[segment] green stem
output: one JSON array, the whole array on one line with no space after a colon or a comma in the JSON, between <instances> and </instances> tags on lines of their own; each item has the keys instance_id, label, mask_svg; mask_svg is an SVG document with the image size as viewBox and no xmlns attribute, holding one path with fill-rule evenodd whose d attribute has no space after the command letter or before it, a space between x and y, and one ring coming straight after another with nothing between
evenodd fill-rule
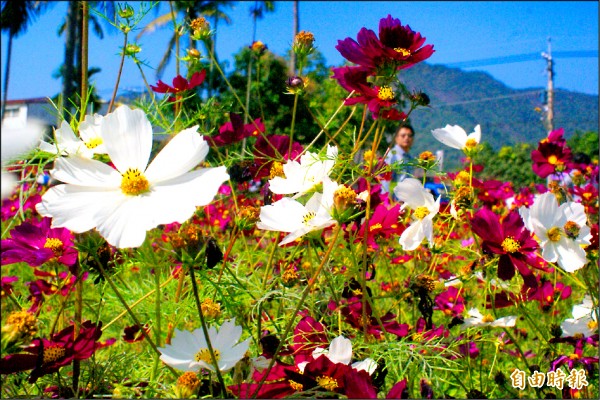
<instances>
[{"instance_id":1,"label":"green stem","mask_svg":"<svg viewBox=\"0 0 600 400\"><path fill-rule=\"evenodd\" d=\"M123 50L121 55L121 59L119 68L115 85L111 99L108 108L107 113L111 113L116 97L124 64L125 56L125 49L127 46L128 36L128 32L124 32L124 39Z\"/></svg>"},{"instance_id":2,"label":"green stem","mask_svg":"<svg viewBox=\"0 0 600 400\"><path fill-rule=\"evenodd\" d=\"M319 275L326 263L334 247L341 229L341 227L338 223L334 232L334 235L326 252L320 264L313 275L309 280L295 309L291 314L290 318L281 337L281 340L273 355L267 368L255 392L249 398L256 398L256 397L274 365L277 356L289 334L295 321L295 319L303 305L310 291L316 282Z\"/></svg>"},{"instance_id":3,"label":"green stem","mask_svg":"<svg viewBox=\"0 0 600 400\"><path fill-rule=\"evenodd\" d=\"M81 1L82 13L81 49L81 106L85 104L87 109L88 89L88 48L89 14L89 6L87 1ZM80 122L84 119L86 112L85 108L81 107Z\"/></svg>"},{"instance_id":4,"label":"green stem","mask_svg":"<svg viewBox=\"0 0 600 400\"><path fill-rule=\"evenodd\" d=\"M202 311L201 304L199 297L197 283L195 279L194 266L190 265L188 268L190 272L190 277L192 285L193 292L201 323L202 329L207 345L211 359L213 365L214 365L216 374L221 387L222 396L226 398L226 391L224 381L216 358L214 352L208 331L205 319Z\"/></svg>"},{"instance_id":5,"label":"green stem","mask_svg":"<svg viewBox=\"0 0 600 400\"><path fill-rule=\"evenodd\" d=\"M295 124L297 109L298 99L299 95L297 92L294 96L294 101L292 114L292 118L290 132L290 136L288 155L291 155L293 142L293 139Z\"/></svg>"}]
</instances>

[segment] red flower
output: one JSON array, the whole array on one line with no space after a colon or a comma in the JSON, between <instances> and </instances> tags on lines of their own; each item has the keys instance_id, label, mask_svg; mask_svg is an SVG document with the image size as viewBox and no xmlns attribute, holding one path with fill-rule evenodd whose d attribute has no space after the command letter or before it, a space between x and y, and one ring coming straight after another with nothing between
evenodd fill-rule
<instances>
[{"instance_id":1,"label":"red flower","mask_svg":"<svg viewBox=\"0 0 600 400\"><path fill-rule=\"evenodd\" d=\"M371 74L376 74L377 70L391 68L395 70L407 68L430 57L434 52L433 45L423 46L425 39L421 34L412 30L408 25L402 26L400 20L389 16L380 20L379 27L379 39L371 29L362 28L357 35L357 41L351 38L339 40L336 48L344 58L369 70Z\"/></svg>"},{"instance_id":2,"label":"red flower","mask_svg":"<svg viewBox=\"0 0 600 400\"><path fill-rule=\"evenodd\" d=\"M258 118L252 123L244 125L242 119L238 114L230 113L230 121L222 125L219 130L219 134L212 136L203 136L212 146L222 146L238 142L245 138L252 136L258 136L260 133L265 131L265 126Z\"/></svg>"},{"instance_id":3,"label":"red flower","mask_svg":"<svg viewBox=\"0 0 600 400\"><path fill-rule=\"evenodd\" d=\"M86 321L82 325L77 338L73 340L74 332L74 326L72 325L53 335L48 339L34 339L31 345L24 349L25 353L12 354L0 359L0 374L9 374L32 369L29 379L29 383L35 383L39 377L56 372L62 367L69 364L74 360L83 360L91 357L96 350L113 344L116 339L110 339L103 343L97 341L102 333L101 329L102 323L95 324L90 321Z\"/></svg>"},{"instance_id":4,"label":"red flower","mask_svg":"<svg viewBox=\"0 0 600 400\"><path fill-rule=\"evenodd\" d=\"M532 234L525 228L522 220L517 211L512 211L501 223L498 215L486 208L481 208L472 219L472 231L483 239L482 248L484 253L499 255L498 268L498 277L503 280L509 280L513 278L517 269L528 287L537 287L537 280L527 265L538 269L540 265L536 252L539 244L532 238Z\"/></svg>"},{"instance_id":5,"label":"red flower","mask_svg":"<svg viewBox=\"0 0 600 400\"><path fill-rule=\"evenodd\" d=\"M405 226L399 223L400 209L400 203L388 209L388 207L380 203L376 208L368 222L368 226L362 223L355 242L362 242L366 231L367 237L367 244L374 249L378 249L379 247L376 242L377 237L382 237L386 239L392 236L400 235L405 230Z\"/></svg>"},{"instance_id":6,"label":"red flower","mask_svg":"<svg viewBox=\"0 0 600 400\"><path fill-rule=\"evenodd\" d=\"M338 83L345 89L350 92L354 91L358 95L345 100L344 105L353 105L359 103L366 104L371 112L374 119L380 118L394 120L402 120L406 118L406 114L398 112L394 107L397 103L393 89L388 86L372 86L366 81L369 74L367 69L360 67L347 67L332 68L334 73L332 78L338 80Z\"/></svg>"},{"instance_id":7,"label":"red flower","mask_svg":"<svg viewBox=\"0 0 600 400\"><path fill-rule=\"evenodd\" d=\"M206 70L202 70L201 72L195 72L189 81L178 74L172 81L173 86L169 86L160 80L158 81L156 86L150 85L153 91L160 93L166 93L175 94L176 96L171 96L168 100L172 102L176 100L182 93L193 89L202 84L205 78L206 74Z\"/></svg>"},{"instance_id":8,"label":"red flower","mask_svg":"<svg viewBox=\"0 0 600 400\"><path fill-rule=\"evenodd\" d=\"M563 137L563 129L550 132L548 137L540 141L537 149L531 152L531 156L533 163L532 168L535 173L543 179L554 173L559 173L566 172L572 168L571 162L572 157L571 151Z\"/></svg>"},{"instance_id":9,"label":"red flower","mask_svg":"<svg viewBox=\"0 0 600 400\"><path fill-rule=\"evenodd\" d=\"M1 241L2 252L1 257L1 261L2 265L10 264L20 262L25 262L33 267L37 267L51 260L55 260L65 265L70 266L76 262L78 253L73 246L73 235L67 228L50 228L51 218L43 218L39 224L25 222L11 230L11 238L7 239Z\"/></svg>"}]
</instances>

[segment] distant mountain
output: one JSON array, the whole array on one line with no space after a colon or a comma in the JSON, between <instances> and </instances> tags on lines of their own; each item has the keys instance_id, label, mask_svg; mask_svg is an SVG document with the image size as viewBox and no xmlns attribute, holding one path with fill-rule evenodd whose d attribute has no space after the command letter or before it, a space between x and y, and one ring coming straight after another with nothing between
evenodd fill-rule
<instances>
[{"instance_id":1,"label":"distant mountain","mask_svg":"<svg viewBox=\"0 0 600 400\"><path fill-rule=\"evenodd\" d=\"M496 80L490 75L484 72L472 72L444 66L421 63L409 69L401 71L400 77L411 91L420 89L431 98L430 107L418 109L411 114L410 119L417 133L414 149L416 155L425 150L433 151L439 149L445 150L445 169L447 170L458 165L461 152L452 150L436 141L430 133L432 129L440 128L448 124L462 126L469 134L476 124L481 124L482 141L487 141L496 151L503 146L525 142L534 144L547 135L541 120L542 115L535 107L541 107L544 88L513 89ZM583 94L559 89L555 91L554 124L556 128L564 127L567 139L577 131L598 131L599 118L598 109L598 96Z\"/></svg>"}]
</instances>

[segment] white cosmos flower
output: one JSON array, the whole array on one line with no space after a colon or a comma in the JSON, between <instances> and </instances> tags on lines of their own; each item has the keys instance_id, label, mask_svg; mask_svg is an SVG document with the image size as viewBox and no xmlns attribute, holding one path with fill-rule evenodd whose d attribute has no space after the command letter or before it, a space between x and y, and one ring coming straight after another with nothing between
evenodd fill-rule
<instances>
[{"instance_id":1,"label":"white cosmos flower","mask_svg":"<svg viewBox=\"0 0 600 400\"><path fill-rule=\"evenodd\" d=\"M290 194L297 193L296 197L308 192L316 185L322 182L329 174L335 163L338 152L337 146L328 146L326 159L322 160L317 153L308 152L300 157L300 162L293 160L286 162L282 167L285 177L275 177L269 181L269 187L272 192L276 194Z\"/></svg>"},{"instance_id":2,"label":"white cosmos flower","mask_svg":"<svg viewBox=\"0 0 600 400\"><path fill-rule=\"evenodd\" d=\"M481 137L481 132L480 125L476 126L473 132L468 135L464 129L457 125L448 125L443 128L432 130L433 135L437 140L446 145L453 148L465 151L473 148L480 143Z\"/></svg>"},{"instance_id":3,"label":"white cosmos flower","mask_svg":"<svg viewBox=\"0 0 600 400\"><path fill-rule=\"evenodd\" d=\"M394 189L394 193L399 200L404 202L401 208L403 210L408 207L414 210L412 217L413 221L411 225L403 232L399 240L404 250L414 250L420 245L424 238L428 239L429 243L433 243L433 224L432 220L439 211L441 195L435 201L433 195L423 187L419 180L412 178L408 178L398 183Z\"/></svg>"},{"instance_id":4,"label":"white cosmos flower","mask_svg":"<svg viewBox=\"0 0 600 400\"><path fill-rule=\"evenodd\" d=\"M185 221L192 216L197 207L210 203L223 182L229 178L224 167L191 170L207 156L209 147L200 134L196 132L197 126L187 129L174 136L148 166L152 143L152 127L142 110L134 110L122 105L115 112L104 117L101 127L103 139L112 162L116 169L99 161L76 155L57 159L51 174L54 179L65 183L49 189L35 208L42 216L53 217L52 227L64 227L78 234L96 228L108 243L119 248L138 247L144 242L147 231L159 225Z\"/></svg>"},{"instance_id":5,"label":"white cosmos flower","mask_svg":"<svg viewBox=\"0 0 600 400\"><path fill-rule=\"evenodd\" d=\"M170 344L158 348L161 354L160 359L169 366L182 371L198 372L201 367L216 372L203 331L199 328L192 332L175 329L175 335ZM224 323L218 330L212 326L208 330L208 335L220 371L225 372L231 370L238 361L242 359L249 347L250 338L238 344L242 331L242 327L235 325L235 318Z\"/></svg>"},{"instance_id":6,"label":"white cosmos flower","mask_svg":"<svg viewBox=\"0 0 600 400\"><path fill-rule=\"evenodd\" d=\"M558 262L559 266L568 272L573 272L583 267L587 263L586 253L581 245L589 245L592 237L590 227L586 225L587 219L583 205L575 202L566 202L559 206L555 196L550 192L546 192L535 199L531 208L520 207L519 211L526 228L535 234L542 248L542 257L549 262Z\"/></svg>"},{"instance_id":7,"label":"white cosmos flower","mask_svg":"<svg viewBox=\"0 0 600 400\"><path fill-rule=\"evenodd\" d=\"M308 201L305 205L291 198L284 198L270 205L261 207L260 216L260 221L256 224L259 229L284 232L290 232L279 244L281 246L291 242L304 235L312 231L320 230L335 224L336 222L331 215L333 204L333 196L335 191L339 185L326 177L323 179L323 193L315 193Z\"/></svg>"},{"instance_id":8,"label":"white cosmos flower","mask_svg":"<svg viewBox=\"0 0 600 400\"><path fill-rule=\"evenodd\" d=\"M55 130L55 143L51 144L42 140L39 146L41 150L54 154L58 154L64 156L78 154L85 157L90 158L95 154L106 154L107 151L102 139L100 126L104 117L97 114L92 115L87 115L84 120L79 126L79 130L80 138L77 138L70 125L65 121L62 122L60 128Z\"/></svg>"},{"instance_id":9,"label":"white cosmos flower","mask_svg":"<svg viewBox=\"0 0 600 400\"><path fill-rule=\"evenodd\" d=\"M465 318L462 326L463 328L472 327L480 327L484 326L499 327L511 327L515 326L517 318L516 316L509 316L495 319L489 314L485 316L480 313L476 308L473 308L468 311L469 318Z\"/></svg>"},{"instance_id":10,"label":"white cosmos flower","mask_svg":"<svg viewBox=\"0 0 600 400\"><path fill-rule=\"evenodd\" d=\"M2 170L1 175L1 192L0 194L2 199L9 197L16 187L18 183L17 174L8 172L4 169L12 162L15 161L36 147L44 132L45 126L41 121L35 120L30 120L24 127L16 128L5 126L1 126L1 153L0 158Z\"/></svg>"},{"instance_id":11,"label":"white cosmos flower","mask_svg":"<svg viewBox=\"0 0 600 400\"><path fill-rule=\"evenodd\" d=\"M350 340L341 335L333 339L330 344L329 349L325 349L318 347L313 351L312 355L313 359L316 359L322 355L328 358L333 363L341 363L349 366L352 358L352 344ZM363 370L372 375L375 371L377 367L377 363L371 358L366 358L366 359L352 364L351 367L358 371ZM302 362L298 367L302 372L308 362Z\"/></svg>"},{"instance_id":12,"label":"white cosmos flower","mask_svg":"<svg viewBox=\"0 0 600 400\"><path fill-rule=\"evenodd\" d=\"M578 334L580 334L586 337L590 337L598 332L598 326L597 317L599 313L599 310L593 306L592 298L587 294L580 305L574 305L572 311L573 318L567 319L561 324L562 333L562 337L572 337Z\"/></svg>"}]
</instances>

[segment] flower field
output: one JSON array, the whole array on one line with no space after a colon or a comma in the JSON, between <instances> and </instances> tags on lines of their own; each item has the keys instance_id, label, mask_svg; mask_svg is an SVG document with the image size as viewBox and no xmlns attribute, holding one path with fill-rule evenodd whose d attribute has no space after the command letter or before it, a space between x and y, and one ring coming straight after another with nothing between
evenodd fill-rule
<instances>
[{"instance_id":1,"label":"flower field","mask_svg":"<svg viewBox=\"0 0 600 400\"><path fill-rule=\"evenodd\" d=\"M113 97L106 114L86 112L90 100L84 84L75 106L49 137L35 124L10 136L33 137L31 150L3 158L1 265L2 340L0 366L3 398L599 398L598 362L598 155L583 157L570 146L563 128L551 129L531 153L531 171L537 180L519 188L510 181L482 178L486 164L476 162L487 133L479 126L465 127L449 124L415 136L431 135L442 145L464 153L460 169L442 172L435 155L427 151L403 161L386 162L395 145L388 140L416 109L429 106L428 94L406 89L401 72L431 57L435 46L399 19L388 14L376 27L363 27L354 37L340 38L336 48L348 63L328 69L326 99L314 90L315 37L309 32L298 32L290 48L296 63L284 86L292 106L276 121L264 117L269 95L258 80L276 69L265 61L272 56L264 43L255 42L243 54L247 69L227 77L215 60L210 44L215 32L203 17L186 20L182 27L194 45L178 61L182 75L148 83L134 42L122 47L123 60L138 65L149 90L128 104ZM114 23L126 38L139 20L131 6L120 6ZM220 82L219 94L211 93L211 80ZM309 118L315 132L304 131Z\"/></svg>"}]
</instances>

